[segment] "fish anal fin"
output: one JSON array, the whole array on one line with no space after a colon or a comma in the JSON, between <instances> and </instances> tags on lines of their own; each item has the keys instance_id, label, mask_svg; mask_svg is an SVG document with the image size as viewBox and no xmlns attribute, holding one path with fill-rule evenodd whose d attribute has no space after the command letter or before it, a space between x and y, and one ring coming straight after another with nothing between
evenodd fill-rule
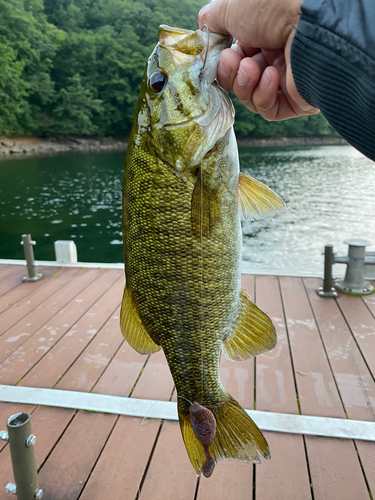
<instances>
[{"instance_id":1,"label":"fish anal fin","mask_svg":"<svg viewBox=\"0 0 375 500\"><path fill-rule=\"evenodd\" d=\"M121 332L131 347L141 354L151 354L157 352L161 349L151 338L145 329L139 316L134 302L132 298L130 290L125 286L122 303L120 317L120 322Z\"/></svg>"},{"instance_id":2,"label":"fish anal fin","mask_svg":"<svg viewBox=\"0 0 375 500\"><path fill-rule=\"evenodd\" d=\"M216 419L216 432L215 437L209 448L210 454L215 463L222 459L237 460L243 462L260 463L258 452L267 459L271 458L268 445L261 431L254 422L236 400L226 393L224 402L216 409L211 409ZM206 461L206 457L203 446L198 440L195 435L188 415L182 415L179 407L179 415L180 425L184 441L189 458L197 474L200 475L203 466Z\"/></svg>"},{"instance_id":3,"label":"fish anal fin","mask_svg":"<svg viewBox=\"0 0 375 500\"><path fill-rule=\"evenodd\" d=\"M241 311L229 335L223 340L222 345L223 353L226 358L235 361L240 361L270 350L275 347L277 340L276 332L273 324L269 317L252 302L246 292L242 289L241 294Z\"/></svg>"},{"instance_id":4,"label":"fish anal fin","mask_svg":"<svg viewBox=\"0 0 375 500\"><path fill-rule=\"evenodd\" d=\"M282 198L275 193L263 183L245 174L241 173L239 175L238 194L238 198L240 214L243 220L256 220L268 217L272 217L278 213L284 211L286 207Z\"/></svg>"},{"instance_id":5,"label":"fish anal fin","mask_svg":"<svg viewBox=\"0 0 375 500\"><path fill-rule=\"evenodd\" d=\"M208 236L214 227L217 220L220 214L220 211L217 187L208 187L202 178L200 171L198 173L192 197L191 208L191 217L193 233L196 235Z\"/></svg>"}]
</instances>

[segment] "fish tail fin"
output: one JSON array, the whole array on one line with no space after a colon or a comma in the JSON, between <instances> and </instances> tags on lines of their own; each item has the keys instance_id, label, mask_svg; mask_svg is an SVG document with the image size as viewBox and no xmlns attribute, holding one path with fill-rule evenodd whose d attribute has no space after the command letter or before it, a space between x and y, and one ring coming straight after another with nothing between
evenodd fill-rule
<instances>
[{"instance_id":1,"label":"fish tail fin","mask_svg":"<svg viewBox=\"0 0 375 500\"><path fill-rule=\"evenodd\" d=\"M215 437L209 448L209 452L215 463L224 458L244 462L260 463L258 452L266 459L271 459L268 443L259 428L237 401L227 393L225 393L222 404L218 406L219 409L210 408L216 419L216 432ZM183 438L189 458L197 474L200 475L202 467L206 460L206 456L203 446L198 440L195 435L191 424L190 415L183 414L179 407L184 405L178 405L179 420Z\"/></svg>"}]
</instances>

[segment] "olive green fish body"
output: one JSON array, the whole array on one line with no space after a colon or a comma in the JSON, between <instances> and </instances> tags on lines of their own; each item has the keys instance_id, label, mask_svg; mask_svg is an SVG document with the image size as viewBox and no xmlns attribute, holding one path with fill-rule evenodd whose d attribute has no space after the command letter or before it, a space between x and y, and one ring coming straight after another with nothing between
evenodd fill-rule
<instances>
[{"instance_id":1,"label":"olive green fish body","mask_svg":"<svg viewBox=\"0 0 375 500\"><path fill-rule=\"evenodd\" d=\"M258 462L257 448L267 459L269 455L267 443L259 430L243 409L224 389L219 379L219 363L221 350L228 359L241 360L272 348L277 340L271 320L253 304L240 286L241 246L240 214L245 218L259 218L283 209L283 201L263 184L240 173L237 148L232 126L234 117L233 108L225 92L214 82L220 51L228 45L228 38L221 35L210 35L162 26L159 32L159 42L149 60L145 72L127 153L123 189L123 233L126 281L121 313L121 329L129 344L143 355L163 349L177 389L180 426L189 457L198 474L203 469L205 475L212 473L212 463L224 458ZM216 422L215 438L204 448L193 432L190 410L192 402L197 402ZM194 425L204 433L204 428L198 420Z\"/></svg>"},{"instance_id":2,"label":"olive green fish body","mask_svg":"<svg viewBox=\"0 0 375 500\"><path fill-rule=\"evenodd\" d=\"M137 148L129 144L128 159L125 171L123 204L124 219L123 226L127 285L130 289L141 320L153 341L163 347L179 394L192 401L199 400L202 405L214 404L217 399L215 393L223 390L218 375L218 369L222 340L229 332L240 310L240 259L241 235L237 204L238 173L230 170L215 194L219 201L219 212L209 236L205 236L193 229L191 210L194 185L190 180L177 175L170 166L152 154L145 143ZM201 167L204 171L204 160Z\"/></svg>"}]
</instances>

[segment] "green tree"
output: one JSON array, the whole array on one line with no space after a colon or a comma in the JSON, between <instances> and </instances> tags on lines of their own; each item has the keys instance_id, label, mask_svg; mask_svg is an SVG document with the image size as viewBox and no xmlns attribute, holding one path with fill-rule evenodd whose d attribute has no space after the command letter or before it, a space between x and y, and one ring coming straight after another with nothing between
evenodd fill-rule
<instances>
[{"instance_id":1,"label":"green tree","mask_svg":"<svg viewBox=\"0 0 375 500\"><path fill-rule=\"evenodd\" d=\"M81 82L80 75L77 74L68 79L68 86L60 90L57 95L55 101L55 106L53 112L54 121L53 124L53 131L62 134L91 135L98 132L97 128L93 123L92 119L95 113L100 113L102 101L93 98L92 93L83 87Z\"/></svg>"},{"instance_id":2,"label":"green tree","mask_svg":"<svg viewBox=\"0 0 375 500\"><path fill-rule=\"evenodd\" d=\"M54 88L50 76L50 71L58 39L58 30L52 25L48 23L45 14L42 0L0 0L0 42L3 48L3 58L6 51L5 47L9 48L7 58L11 57L14 65L14 71L7 70L2 65L0 70L4 88L15 87L10 93L12 102L18 104L14 108L14 116L8 115L8 120L13 122L13 130L18 132L37 132L39 128L39 115L43 106L53 98ZM19 112L22 108L22 116Z\"/></svg>"},{"instance_id":3,"label":"green tree","mask_svg":"<svg viewBox=\"0 0 375 500\"><path fill-rule=\"evenodd\" d=\"M20 123L22 118L28 110L29 105L26 99L28 84L23 81L21 77L24 67L24 62L15 60L17 59L15 51L7 45L0 43L0 111L0 132L10 135L24 132Z\"/></svg>"},{"instance_id":4,"label":"green tree","mask_svg":"<svg viewBox=\"0 0 375 500\"><path fill-rule=\"evenodd\" d=\"M162 24L193 29L197 29L197 13L206 0L43 0L5 0L0 1L0 133L9 134L29 133L40 134L129 135L144 68L150 54L158 39L158 26ZM252 136L319 135L334 134L333 130L321 115L307 116L282 122L268 122L246 110L235 98L236 112L235 129L239 137Z\"/></svg>"}]
</instances>

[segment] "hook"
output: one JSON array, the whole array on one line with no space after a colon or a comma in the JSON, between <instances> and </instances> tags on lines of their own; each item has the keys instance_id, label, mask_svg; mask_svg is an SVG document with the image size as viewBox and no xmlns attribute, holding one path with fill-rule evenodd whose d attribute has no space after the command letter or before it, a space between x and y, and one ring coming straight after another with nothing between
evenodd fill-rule
<instances>
[{"instance_id":1,"label":"hook","mask_svg":"<svg viewBox=\"0 0 375 500\"><path fill-rule=\"evenodd\" d=\"M206 24L202 26L201 30L202 32L204 28L206 28L208 37L207 38L207 46L204 61L203 66L201 70L201 73L205 67L207 59L209 47L209 40L210 34L208 26Z\"/></svg>"}]
</instances>

